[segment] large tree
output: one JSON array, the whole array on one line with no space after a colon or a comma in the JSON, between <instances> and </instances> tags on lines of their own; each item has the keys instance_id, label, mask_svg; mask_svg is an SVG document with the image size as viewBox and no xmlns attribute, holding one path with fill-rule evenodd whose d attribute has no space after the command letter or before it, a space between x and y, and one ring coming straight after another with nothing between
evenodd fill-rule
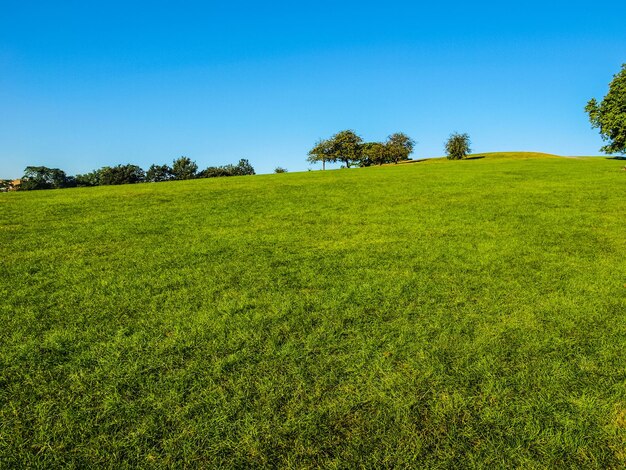
<instances>
[{"instance_id":1,"label":"large tree","mask_svg":"<svg viewBox=\"0 0 626 470\"><path fill-rule=\"evenodd\" d=\"M343 130L334 135L330 140L331 152L335 161L343 162L348 169L350 165L361 160L361 150L362 138L353 131L351 130Z\"/></svg>"},{"instance_id":2,"label":"large tree","mask_svg":"<svg viewBox=\"0 0 626 470\"><path fill-rule=\"evenodd\" d=\"M386 149L386 153L390 161L397 164L400 161L408 159L413 150L415 143L410 137L403 133L399 132L400 133L395 133L389 136L385 145Z\"/></svg>"},{"instance_id":3,"label":"large tree","mask_svg":"<svg viewBox=\"0 0 626 470\"><path fill-rule=\"evenodd\" d=\"M586 106L585 110L588 114L593 128L598 128L603 140L609 143L602 147L601 151L609 154L614 153L626 154L626 64L623 64L620 72L615 75L609 86L609 90L607 94L599 104L593 97Z\"/></svg>"},{"instance_id":4,"label":"large tree","mask_svg":"<svg viewBox=\"0 0 626 470\"><path fill-rule=\"evenodd\" d=\"M470 138L467 133L462 134L456 133L452 133L445 144L445 148L446 154L448 159L454 160L458 160L462 159L468 155L471 151L470 144L471 146Z\"/></svg>"}]
</instances>

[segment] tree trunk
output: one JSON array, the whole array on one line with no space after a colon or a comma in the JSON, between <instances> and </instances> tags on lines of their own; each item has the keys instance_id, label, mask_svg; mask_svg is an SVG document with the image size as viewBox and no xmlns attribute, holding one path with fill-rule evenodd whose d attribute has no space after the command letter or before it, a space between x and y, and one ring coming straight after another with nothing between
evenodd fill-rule
<instances>
[{"instance_id":1,"label":"tree trunk","mask_svg":"<svg viewBox=\"0 0 626 470\"><path fill-rule=\"evenodd\" d=\"M325 159L322 159L323 166L323 170L325 170Z\"/></svg>"}]
</instances>

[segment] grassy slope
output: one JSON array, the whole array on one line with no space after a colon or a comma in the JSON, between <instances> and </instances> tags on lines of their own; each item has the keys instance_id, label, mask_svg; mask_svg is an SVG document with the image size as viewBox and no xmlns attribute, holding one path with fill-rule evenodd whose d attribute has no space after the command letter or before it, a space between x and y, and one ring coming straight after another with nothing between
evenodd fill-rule
<instances>
[{"instance_id":1,"label":"grassy slope","mask_svg":"<svg viewBox=\"0 0 626 470\"><path fill-rule=\"evenodd\" d=\"M425 466L582 466L604 468L626 464L626 257L626 177L619 162L604 159L500 158L490 157L462 162L435 161L388 167L0 195L0 466L151 466L185 462L191 466L373 466L407 464Z\"/></svg>"}]
</instances>

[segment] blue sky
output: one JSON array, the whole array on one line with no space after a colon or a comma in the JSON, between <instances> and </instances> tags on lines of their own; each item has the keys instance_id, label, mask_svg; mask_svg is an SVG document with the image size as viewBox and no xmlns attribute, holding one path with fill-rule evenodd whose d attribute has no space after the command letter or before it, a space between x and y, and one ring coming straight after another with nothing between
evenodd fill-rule
<instances>
[{"instance_id":1,"label":"blue sky","mask_svg":"<svg viewBox=\"0 0 626 470\"><path fill-rule=\"evenodd\" d=\"M146 168L152 163L167 163L184 154L202 167L249 159L258 172L270 172L278 165L294 171L307 169L306 153L317 139L349 127L368 140L382 140L392 132L403 131L418 141L414 157L441 156L444 139L453 131L470 133L475 152L523 150L575 155L597 154L602 143L597 131L591 129L582 108L590 97L602 98L612 77L626 60L626 2L430 2L234 2L114 1L12 2L0 0L0 177L19 177L27 164L60 167L70 175L117 163L134 163Z\"/></svg>"}]
</instances>

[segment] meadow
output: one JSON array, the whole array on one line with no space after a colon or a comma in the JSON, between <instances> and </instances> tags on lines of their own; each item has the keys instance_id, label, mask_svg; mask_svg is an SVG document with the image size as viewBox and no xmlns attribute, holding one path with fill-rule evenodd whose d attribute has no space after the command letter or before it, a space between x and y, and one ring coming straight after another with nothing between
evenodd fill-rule
<instances>
[{"instance_id":1,"label":"meadow","mask_svg":"<svg viewBox=\"0 0 626 470\"><path fill-rule=\"evenodd\" d=\"M508 153L458 161L436 160L368 168L0 194L0 467L5 468L319 468L623 468L626 464L626 174L623 162L604 158L563 158L541 154Z\"/></svg>"}]
</instances>

